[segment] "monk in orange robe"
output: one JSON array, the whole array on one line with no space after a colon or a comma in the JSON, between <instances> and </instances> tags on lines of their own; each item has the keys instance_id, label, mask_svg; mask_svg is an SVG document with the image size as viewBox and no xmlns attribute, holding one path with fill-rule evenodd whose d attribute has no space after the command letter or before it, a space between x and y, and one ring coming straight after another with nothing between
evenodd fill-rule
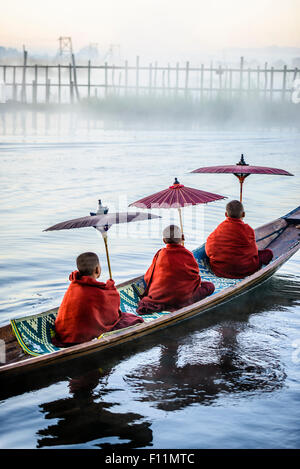
<instances>
[{"instance_id":1,"label":"monk in orange robe","mask_svg":"<svg viewBox=\"0 0 300 469\"><path fill-rule=\"evenodd\" d=\"M164 230L163 239L166 247L158 251L154 257L151 265L144 277L147 286L143 297L139 303L137 311L138 314L149 314L152 312L165 310L172 311L188 305L198 301L213 293L214 289L214 285L210 282L202 282L200 277L198 264L192 253L182 245L183 238L179 227L175 225L171 225Z\"/></svg>"},{"instance_id":2,"label":"monk in orange robe","mask_svg":"<svg viewBox=\"0 0 300 469\"><path fill-rule=\"evenodd\" d=\"M78 270L71 273L69 278L71 283L65 294L62 302L59 308L55 323L55 336L52 341L54 345L61 346L65 346L72 345L92 340L102 334L102 333L143 322L143 319L131 313L124 313L120 311L120 297L112 278L105 283L96 280L100 277L101 269L98 257L95 253L87 252L78 256L77 261L77 266Z\"/></svg>"},{"instance_id":3,"label":"monk in orange robe","mask_svg":"<svg viewBox=\"0 0 300 469\"><path fill-rule=\"evenodd\" d=\"M255 239L255 232L248 224L244 223L245 212L242 203L235 199L227 204L225 213L226 219L208 236L205 248L210 264L212 270L217 277L234 278L243 278L252 274L261 268L263 264L267 264L273 259L273 254L271 250L267 249L259 251Z\"/></svg>"}]
</instances>

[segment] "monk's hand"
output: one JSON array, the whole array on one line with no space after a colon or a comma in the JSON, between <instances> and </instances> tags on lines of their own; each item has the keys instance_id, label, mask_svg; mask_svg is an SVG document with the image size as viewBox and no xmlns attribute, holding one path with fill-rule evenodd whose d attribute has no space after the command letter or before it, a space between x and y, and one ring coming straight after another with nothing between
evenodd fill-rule
<instances>
[{"instance_id":1,"label":"monk's hand","mask_svg":"<svg viewBox=\"0 0 300 469\"><path fill-rule=\"evenodd\" d=\"M181 243L183 246L185 239L184 234L182 234L181 240L182 238L182 243Z\"/></svg>"}]
</instances>

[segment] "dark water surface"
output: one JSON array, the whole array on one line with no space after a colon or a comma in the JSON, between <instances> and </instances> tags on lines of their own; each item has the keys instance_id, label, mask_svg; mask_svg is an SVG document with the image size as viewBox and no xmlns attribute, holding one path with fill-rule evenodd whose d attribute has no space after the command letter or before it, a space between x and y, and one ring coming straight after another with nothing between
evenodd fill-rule
<instances>
[{"instance_id":1,"label":"dark water surface","mask_svg":"<svg viewBox=\"0 0 300 469\"><path fill-rule=\"evenodd\" d=\"M300 448L300 256L298 252L274 277L257 289L203 315L114 349L25 378L16 385L3 383L0 392L0 448ZM12 318L44 311L59 304L68 285L68 275L75 267L75 258L81 251L92 250L99 254L103 268L102 279L108 278L103 243L94 229L87 229L46 233L41 230L57 222L86 215L95 210L98 197L113 210L126 210L130 202L169 186L175 176L185 185L235 198L239 195L238 183L232 175L193 175L188 172L204 165L236 163L243 152L249 163L283 168L293 173L295 177L252 176L246 180L244 201L248 223L254 228L286 213L299 205L300 181L300 131L281 129L215 130L152 128L116 128L75 116L28 114L1 115L0 173L1 187L1 206L0 325L6 324ZM153 254L161 247L160 234L162 227L169 222L169 211L154 212L164 217L157 221L109 230L109 244L114 279L119 282L143 273L151 261ZM226 200L201 207L183 210L187 249L195 249L223 218Z\"/></svg>"}]
</instances>

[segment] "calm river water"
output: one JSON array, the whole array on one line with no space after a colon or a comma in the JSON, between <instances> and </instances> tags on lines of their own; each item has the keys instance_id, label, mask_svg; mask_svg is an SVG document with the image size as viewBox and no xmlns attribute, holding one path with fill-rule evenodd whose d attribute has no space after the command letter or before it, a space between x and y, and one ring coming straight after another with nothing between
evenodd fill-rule
<instances>
[{"instance_id":1,"label":"calm river water","mask_svg":"<svg viewBox=\"0 0 300 469\"><path fill-rule=\"evenodd\" d=\"M254 291L203 315L118 348L68 365L60 366L51 374L41 372L38 380L7 389L3 385L0 391L0 448L299 448L300 442L300 258L299 251L272 279ZM42 232L46 228L60 221L87 215L95 210L99 198L113 210L126 210L129 203L171 185L175 176L185 185L224 195L230 199L239 197L238 183L233 175L199 175L188 173L199 166L236 163L244 152L247 163L283 168L293 173L295 177L251 175L244 184L244 201L247 222L254 227L283 215L299 205L300 183L300 132L292 129L212 129L156 127L111 125L74 115L14 113L0 115L1 142L0 147L1 215L0 326L12 318L44 311L59 304L68 285L68 275L75 267L76 255L87 250L97 252L102 262L102 279L108 278L103 241L92 228L57 232ZM161 230L171 219L177 222L177 214L156 211L163 219L113 228L109 232L109 245L114 280L119 282L144 272L161 244ZM187 249L196 248L223 218L226 200L183 211Z\"/></svg>"}]
</instances>

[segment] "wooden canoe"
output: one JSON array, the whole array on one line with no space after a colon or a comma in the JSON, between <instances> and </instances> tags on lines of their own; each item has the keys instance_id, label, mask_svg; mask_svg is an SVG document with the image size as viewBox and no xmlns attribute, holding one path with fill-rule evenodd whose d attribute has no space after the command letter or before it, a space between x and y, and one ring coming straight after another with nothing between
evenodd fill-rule
<instances>
[{"instance_id":1,"label":"wooden canoe","mask_svg":"<svg viewBox=\"0 0 300 469\"><path fill-rule=\"evenodd\" d=\"M207 311L253 289L267 280L292 256L300 249L300 206L288 214L256 229L256 238L259 249L272 248L274 255L272 262L252 275L240 280L216 278L210 270L205 257L204 244L193 252L199 264L202 279L212 281L216 287L214 294L198 302L173 312L163 312L145 317L145 322L128 328L110 332L105 334L98 339L66 348L57 348L52 346L48 328L53 328L57 308L38 314L12 320L11 323L0 328L0 346L5 345L5 354L1 349L1 356L5 358L5 362L0 364L0 377L12 377L21 375L25 372L34 370L101 351L135 339ZM144 287L143 275L118 285L121 299L121 309L134 312L140 295Z\"/></svg>"}]
</instances>

